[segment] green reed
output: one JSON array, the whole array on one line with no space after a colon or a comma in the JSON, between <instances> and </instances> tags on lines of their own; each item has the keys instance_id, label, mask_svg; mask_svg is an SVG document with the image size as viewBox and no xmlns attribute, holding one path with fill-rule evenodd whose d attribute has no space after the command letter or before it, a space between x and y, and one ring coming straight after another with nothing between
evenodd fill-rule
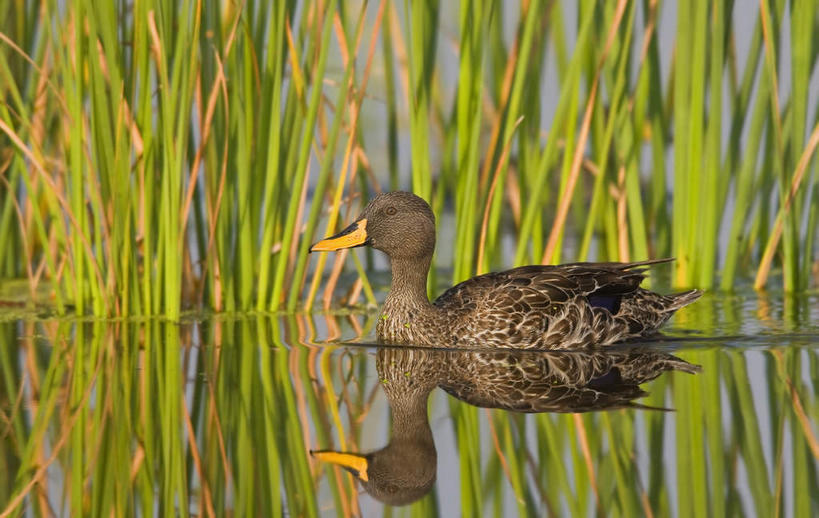
<instances>
[{"instance_id":1,"label":"green reed","mask_svg":"<svg viewBox=\"0 0 819 518\"><path fill-rule=\"evenodd\" d=\"M662 55L657 42L662 2L525 1L516 10L500 2L447 4L384 1L247 4L139 2L98 5L84 0L63 8L46 1L0 1L0 177L0 278L27 278L29 298L63 313L107 315L160 315L176 320L186 308L263 311L311 306L328 259L312 262L306 247L325 233L343 228L375 191L409 187L432 202L436 215L453 210L452 260L436 264L460 281L476 273L517 264L571 260L630 260L676 255L673 284L728 290L752 276L757 289L781 282L787 292L805 290L811 283L819 202L816 182L819 118L810 86L819 53L814 37L817 8L810 0L760 2L751 12L734 2L679 2L673 15L674 54ZM737 8L755 19L746 56L738 56ZM365 275L357 268L369 303L374 301ZM335 272L328 286L350 283ZM546 97L544 84L555 85L555 96ZM576 15L576 27L567 27L568 14Z\"/></svg>"}]
</instances>

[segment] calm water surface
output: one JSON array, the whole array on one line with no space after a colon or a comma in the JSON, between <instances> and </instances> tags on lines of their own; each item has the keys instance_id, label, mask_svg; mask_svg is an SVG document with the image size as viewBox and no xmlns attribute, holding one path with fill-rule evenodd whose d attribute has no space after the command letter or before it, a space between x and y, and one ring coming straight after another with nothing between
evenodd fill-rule
<instances>
[{"instance_id":1,"label":"calm water surface","mask_svg":"<svg viewBox=\"0 0 819 518\"><path fill-rule=\"evenodd\" d=\"M675 317L662 339L588 353L463 352L369 347L377 312L191 319L181 324L6 319L0 326L0 513L40 515L323 515L455 516L459 515L606 516L819 516L819 301L817 296L751 296L707 296ZM349 470L317 458L345 461ZM339 456L328 451L369 454ZM365 469L367 481L353 478Z\"/></svg>"}]
</instances>

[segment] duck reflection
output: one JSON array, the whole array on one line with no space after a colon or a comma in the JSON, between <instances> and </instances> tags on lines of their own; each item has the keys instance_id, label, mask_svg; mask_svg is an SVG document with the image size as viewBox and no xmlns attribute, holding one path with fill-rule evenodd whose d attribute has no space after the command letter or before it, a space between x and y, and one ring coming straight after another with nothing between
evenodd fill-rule
<instances>
[{"instance_id":1,"label":"duck reflection","mask_svg":"<svg viewBox=\"0 0 819 518\"><path fill-rule=\"evenodd\" d=\"M530 413L547 412L580 412L642 406L633 402L646 394L638 385L654 379L667 371L698 372L701 368L667 353L642 350L591 351L463 351L408 348L380 348L376 355L377 372L391 410L392 430L389 443L383 448L366 454L326 450L310 452L317 459L342 466L358 478L367 492L379 501L391 505L406 505L419 499L430 491L435 481L437 468L437 455L427 413L427 402L432 389L440 387L454 397L474 406Z\"/></svg>"}]
</instances>

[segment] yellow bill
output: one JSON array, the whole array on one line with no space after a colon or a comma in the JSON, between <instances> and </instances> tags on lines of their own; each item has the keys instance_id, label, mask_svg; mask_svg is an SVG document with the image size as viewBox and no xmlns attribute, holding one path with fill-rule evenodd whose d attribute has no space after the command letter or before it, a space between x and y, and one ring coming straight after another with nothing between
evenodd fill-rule
<instances>
[{"instance_id":1,"label":"yellow bill","mask_svg":"<svg viewBox=\"0 0 819 518\"><path fill-rule=\"evenodd\" d=\"M368 465L366 457L362 455L351 453L346 453L324 450L326 451L310 451L311 455L317 459L326 462L332 463L340 466L350 471L357 477L363 481L368 481L367 469Z\"/></svg>"},{"instance_id":2,"label":"yellow bill","mask_svg":"<svg viewBox=\"0 0 819 518\"><path fill-rule=\"evenodd\" d=\"M360 219L349 226L337 234L322 240L311 246L309 251L331 251L365 245L368 237L366 230L367 219Z\"/></svg>"}]
</instances>

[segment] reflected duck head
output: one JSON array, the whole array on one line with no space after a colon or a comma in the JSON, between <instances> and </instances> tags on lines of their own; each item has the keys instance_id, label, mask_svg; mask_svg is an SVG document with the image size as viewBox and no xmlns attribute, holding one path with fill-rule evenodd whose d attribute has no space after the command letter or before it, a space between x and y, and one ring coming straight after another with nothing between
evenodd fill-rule
<instances>
[{"instance_id":1,"label":"reflected duck head","mask_svg":"<svg viewBox=\"0 0 819 518\"><path fill-rule=\"evenodd\" d=\"M437 457L434 447L430 450L429 445L411 441L393 441L383 449L367 454L363 454L326 450L310 452L313 458L341 466L359 480L367 493L377 500L392 506L403 506L418 500L427 494L435 483L437 467Z\"/></svg>"}]
</instances>

